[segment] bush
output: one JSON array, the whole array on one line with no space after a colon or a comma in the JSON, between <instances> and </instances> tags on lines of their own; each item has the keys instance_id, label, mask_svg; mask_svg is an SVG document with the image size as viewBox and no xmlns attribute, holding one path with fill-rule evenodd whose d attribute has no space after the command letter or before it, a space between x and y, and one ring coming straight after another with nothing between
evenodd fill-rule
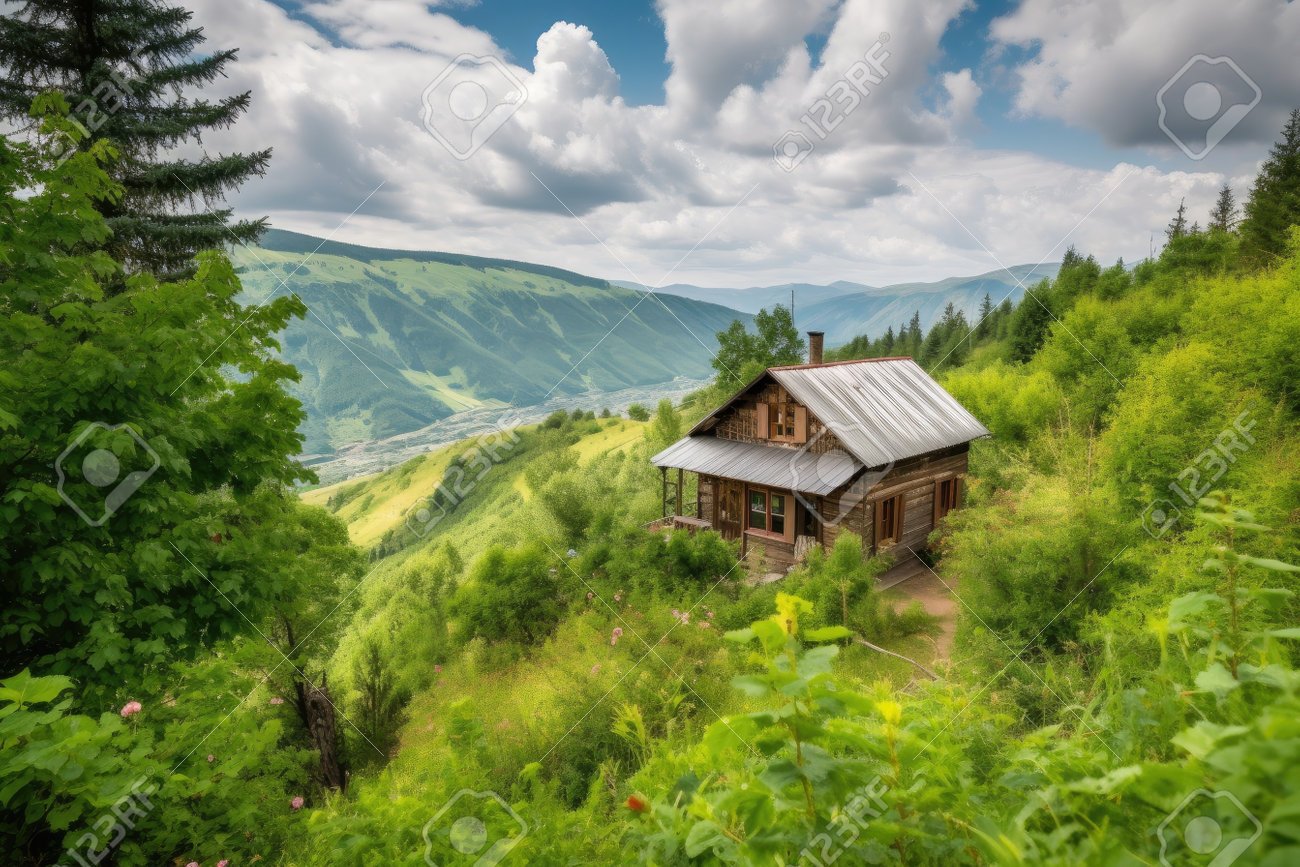
<instances>
[{"instance_id":1,"label":"bush","mask_svg":"<svg viewBox=\"0 0 1300 867\"><path fill-rule=\"evenodd\" d=\"M566 594L564 585L569 583L569 571L539 544L511 549L499 545L488 548L471 570L467 583L458 589L451 607L452 614L458 619L460 635L466 640L481 637L489 641L507 640L532 644L550 634L565 610L565 598L572 595L572 588Z\"/></svg>"}]
</instances>

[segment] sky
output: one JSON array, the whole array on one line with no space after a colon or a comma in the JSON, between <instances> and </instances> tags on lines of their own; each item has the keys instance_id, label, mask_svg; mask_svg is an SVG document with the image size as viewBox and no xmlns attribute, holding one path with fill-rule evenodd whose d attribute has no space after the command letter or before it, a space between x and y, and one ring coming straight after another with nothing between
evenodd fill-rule
<instances>
[{"instance_id":1,"label":"sky","mask_svg":"<svg viewBox=\"0 0 1300 867\"><path fill-rule=\"evenodd\" d=\"M274 226L355 243L520 259L648 285L683 283L728 287L847 280L873 285L983 273L1013 264L1057 261L1070 244L1106 263L1148 256L1182 199L1202 223L1224 182L1242 197L1290 109L1300 104L1300 5L1279 0L925 0L479 0L188 0L212 50L237 46L240 60L215 87L224 92L252 91L253 104L244 121L203 141L208 154L273 146L272 167L229 199L240 216L268 216Z\"/></svg>"}]
</instances>

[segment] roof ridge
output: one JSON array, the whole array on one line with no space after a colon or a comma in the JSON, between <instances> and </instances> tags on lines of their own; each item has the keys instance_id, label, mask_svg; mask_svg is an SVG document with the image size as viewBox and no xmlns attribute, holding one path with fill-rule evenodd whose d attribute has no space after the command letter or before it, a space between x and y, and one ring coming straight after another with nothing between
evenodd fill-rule
<instances>
[{"instance_id":1,"label":"roof ridge","mask_svg":"<svg viewBox=\"0 0 1300 867\"><path fill-rule=\"evenodd\" d=\"M812 364L807 363L791 365L775 366L767 368L768 371L781 370L811 369L854 364L894 361L915 361L911 356L892 356L886 357L845 360Z\"/></svg>"}]
</instances>

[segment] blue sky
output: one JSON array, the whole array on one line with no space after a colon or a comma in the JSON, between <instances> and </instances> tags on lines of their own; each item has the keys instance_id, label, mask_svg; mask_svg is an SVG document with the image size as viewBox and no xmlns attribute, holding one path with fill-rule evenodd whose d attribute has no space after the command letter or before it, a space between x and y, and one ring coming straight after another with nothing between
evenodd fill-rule
<instances>
[{"instance_id":1,"label":"blue sky","mask_svg":"<svg viewBox=\"0 0 1300 867\"><path fill-rule=\"evenodd\" d=\"M384 0L192 0L196 20L217 45L241 48L230 86L254 92L249 122L212 141L213 148L275 147L271 174L233 202L240 213L269 214L274 225L351 241L525 259L615 279L730 285L847 280L876 284L987 272L1001 265L1057 259L1070 243L1107 262L1144 256L1182 199L1194 216L1207 212L1223 182L1245 197L1257 165L1300 96L1300 5L1279 0L1119 0L1097 5L1067 0L725 0L480 0ZM1211 84L1223 107L1244 109L1222 128L1189 116L1187 96ZM847 85L849 73L870 68L871 84ZM808 120L829 106L832 130Z\"/></svg>"}]
</instances>

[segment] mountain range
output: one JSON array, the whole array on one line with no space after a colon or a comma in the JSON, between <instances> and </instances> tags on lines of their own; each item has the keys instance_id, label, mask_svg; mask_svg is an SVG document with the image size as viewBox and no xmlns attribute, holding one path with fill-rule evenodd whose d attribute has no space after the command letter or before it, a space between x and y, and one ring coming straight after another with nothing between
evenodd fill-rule
<instances>
[{"instance_id":1,"label":"mountain range","mask_svg":"<svg viewBox=\"0 0 1300 867\"><path fill-rule=\"evenodd\" d=\"M714 288L683 284L674 284L658 288L656 292L724 305L751 314L774 305L788 306L794 291L797 325L802 330L820 330L825 332L828 346L838 345L864 334L877 337L891 327L896 331L905 325L915 313L919 313L922 328L927 329L938 320L947 304L951 303L973 322L984 296L988 294L995 305L1007 298L1018 304L1025 290L1045 278L1054 278L1059 270L1059 262L1035 265L1021 264L971 277L952 277L937 281L894 284L878 287L846 281L823 284L791 283L762 287L734 288ZM628 283L621 283L631 288L646 288Z\"/></svg>"},{"instance_id":2,"label":"mountain range","mask_svg":"<svg viewBox=\"0 0 1300 867\"><path fill-rule=\"evenodd\" d=\"M344 445L389 437L416 430L453 414L497 406L532 406L560 396L588 395L598 411L602 395L634 387L709 377L716 333L746 315L720 305L668 295L655 296L557 268L514 261L434 252L376 249L270 229L256 249L234 249L231 257L240 270L247 304L273 293L295 292L310 309L306 317L292 322L282 336L282 356L299 369L303 380L291 389L306 407L305 450L308 455L332 454Z\"/></svg>"},{"instance_id":3,"label":"mountain range","mask_svg":"<svg viewBox=\"0 0 1300 867\"><path fill-rule=\"evenodd\" d=\"M391 439L435 426L420 436L437 440L441 421L453 415L472 419L493 408L584 405L597 409L629 399L652 400L659 394L680 393L693 380L710 379L716 333L766 307L788 303L794 290L798 328L825 331L830 346L902 326L918 311L924 328L936 322L948 302L973 318L984 295L1018 301L1024 292L1011 275L1028 285L1056 274L1059 265L1021 266L977 276L875 287L844 281L824 285L799 283L731 290L678 284L655 291L533 263L449 253L372 248L281 230L268 230L258 247L233 250L249 304L275 293L294 292L308 305L308 316L291 323L282 337L282 356L299 370L303 379L291 389L306 407L305 455L323 459L362 444Z\"/></svg>"}]
</instances>

